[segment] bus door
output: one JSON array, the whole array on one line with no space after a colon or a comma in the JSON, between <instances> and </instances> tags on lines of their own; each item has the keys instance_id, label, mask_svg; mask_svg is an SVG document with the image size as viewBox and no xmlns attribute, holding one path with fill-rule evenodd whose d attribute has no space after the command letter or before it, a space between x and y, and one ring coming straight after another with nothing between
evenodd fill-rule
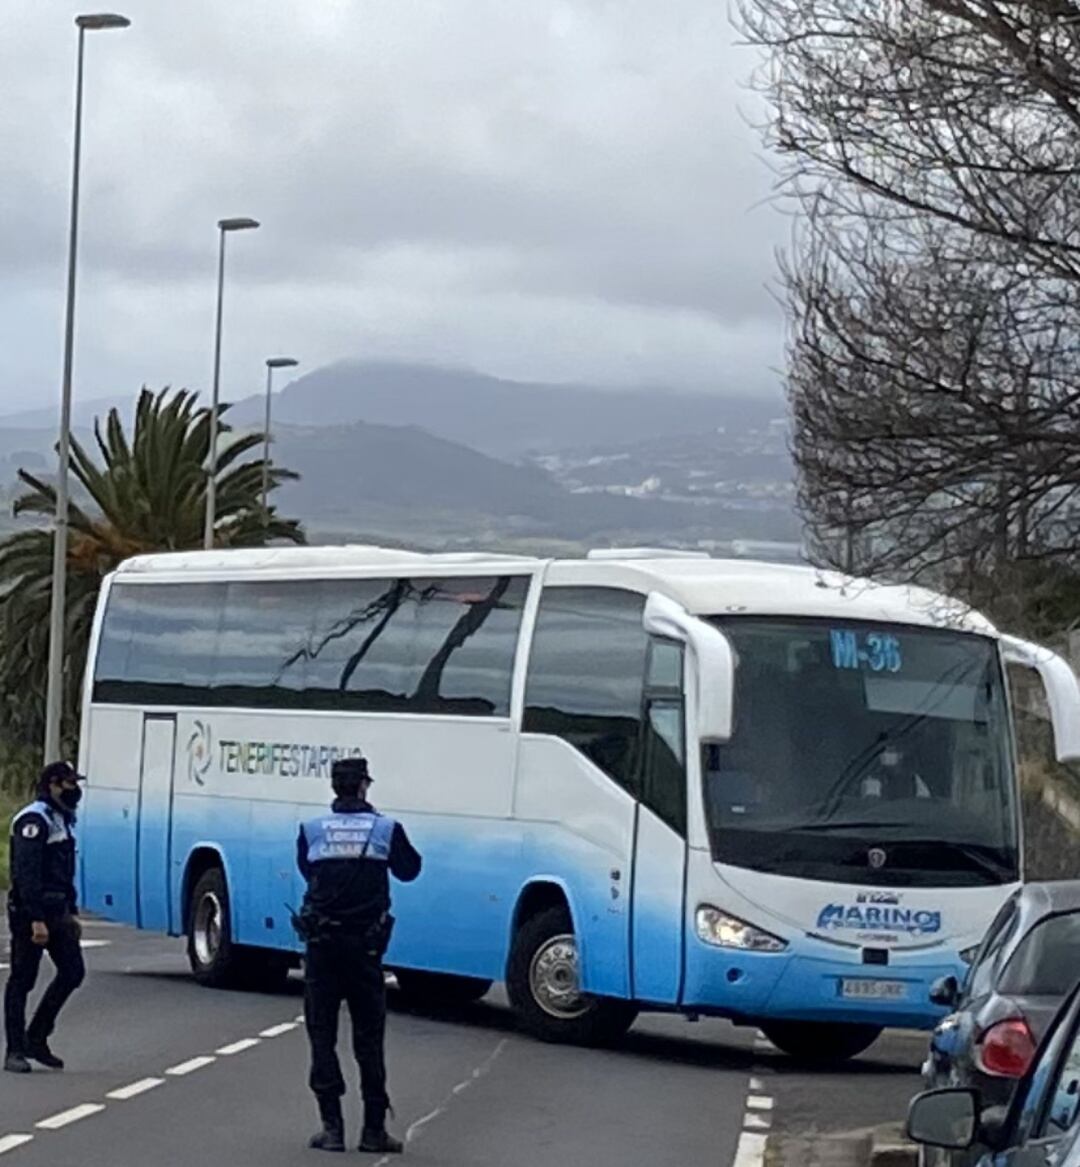
<instances>
[{"instance_id":1,"label":"bus door","mask_svg":"<svg viewBox=\"0 0 1080 1167\"><path fill-rule=\"evenodd\" d=\"M167 931L170 923L170 877L176 719L174 715L144 715L143 725L136 840L137 925L142 928Z\"/></svg>"},{"instance_id":2,"label":"bus door","mask_svg":"<svg viewBox=\"0 0 1080 1167\"><path fill-rule=\"evenodd\" d=\"M639 799L635 832L631 932L633 995L636 1000L659 1003L678 1003L682 992L684 955L683 938L687 851L687 818L685 716L682 691L683 655L680 645L656 639L651 645L639 757Z\"/></svg>"}]
</instances>

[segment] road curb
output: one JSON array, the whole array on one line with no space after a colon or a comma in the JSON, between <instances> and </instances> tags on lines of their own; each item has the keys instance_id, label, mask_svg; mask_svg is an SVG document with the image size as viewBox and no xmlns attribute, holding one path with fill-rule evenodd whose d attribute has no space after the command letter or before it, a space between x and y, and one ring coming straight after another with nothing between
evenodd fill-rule
<instances>
[{"instance_id":1,"label":"road curb","mask_svg":"<svg viewBox=\"0 0 1080 1167\"><path fill-rule=\"evenodd\" d=\"M901 1128L895 1125L875 1129L872 1134L869 1158L870 1167L918 1167L918 1152L916 1147L904 1138Z\"/></svg>"}]
</instances>

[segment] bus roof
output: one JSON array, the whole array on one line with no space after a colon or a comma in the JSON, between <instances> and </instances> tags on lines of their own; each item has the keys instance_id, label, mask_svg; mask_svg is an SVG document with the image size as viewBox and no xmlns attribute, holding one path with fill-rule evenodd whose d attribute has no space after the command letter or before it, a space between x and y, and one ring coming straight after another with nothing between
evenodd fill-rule
<instances>
[{"instance_id":1,"label":"bus roof","mask_svg":"<svg viewBox=\"0 0 1080 1167\"><path fill-rule=\"evenodd\" d=\"M705 554L649 548L604 549L581 559L548 559L486 553L425 553L368 545L282 547L163 553L133 557L117 568L116 578L134 577L224 579L242 577L312 578L402 572L413 574L490 574L514 568L524 573L544 571L547 583L568 585L619 586L642 592L658 591L669 596L698 615L786 615L945 627L994 636L997 630L982 615L958 601L920 587L878 583L808 566L713 558Z\"/></svg>"}]
</instances>

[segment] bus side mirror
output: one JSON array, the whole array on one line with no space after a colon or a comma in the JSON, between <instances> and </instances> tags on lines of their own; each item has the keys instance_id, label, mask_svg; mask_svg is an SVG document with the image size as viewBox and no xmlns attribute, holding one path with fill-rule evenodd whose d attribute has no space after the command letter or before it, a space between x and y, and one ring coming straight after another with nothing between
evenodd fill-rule
<instances>
[{"instance_id":1,"label":"bus side mirror","mask_svg":"<svg viewBox=\"0 0 1080 1167\"><path fill-rule=\"evenodd\" d=\"M697 733L703 743L723 743L731 739L733 729L734 655L729 641L720 630L706 621L692 615L670 598L658 593L651 593L647 599L644 612L644 627L649 634L676 640L688 647L694 663L697 685L698 706Z\"/></svg>"},{"instance_id":2,"label":"bus side mirror","mask_svg":"<svg viewBox=\"0 0 1080 1167\"><path fill-rule=\"evenodd\" d=\"M1029 668L1038 672L1045 688L1052 721L1056 757L1059 762L1080 761L1080 683L1069 664L1062 658L1045 647L1009 635L1002 635L1000 640L1002 655L1007 662Z\"/></svg>"}]
</instances>

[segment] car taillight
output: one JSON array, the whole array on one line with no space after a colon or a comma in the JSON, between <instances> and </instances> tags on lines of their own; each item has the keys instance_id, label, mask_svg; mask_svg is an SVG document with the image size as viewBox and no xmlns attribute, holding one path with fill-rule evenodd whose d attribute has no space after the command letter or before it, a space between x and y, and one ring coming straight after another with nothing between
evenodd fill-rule
<instances>
[{"instance_id":1,"label":"car taillight","mask_svg":"<svg viewBox=\"0 0 1080 1167\"><path fill-rule=\"evenodd\" d=\"M976 1048L976 1061L980 1069L989 1075L1013 1078L1020 1078L1027 1072L1036 1051L1034 1039L1026 1023L1018 1018L993 1025L983 1035Z\"/></svg>"}]
</instances>

